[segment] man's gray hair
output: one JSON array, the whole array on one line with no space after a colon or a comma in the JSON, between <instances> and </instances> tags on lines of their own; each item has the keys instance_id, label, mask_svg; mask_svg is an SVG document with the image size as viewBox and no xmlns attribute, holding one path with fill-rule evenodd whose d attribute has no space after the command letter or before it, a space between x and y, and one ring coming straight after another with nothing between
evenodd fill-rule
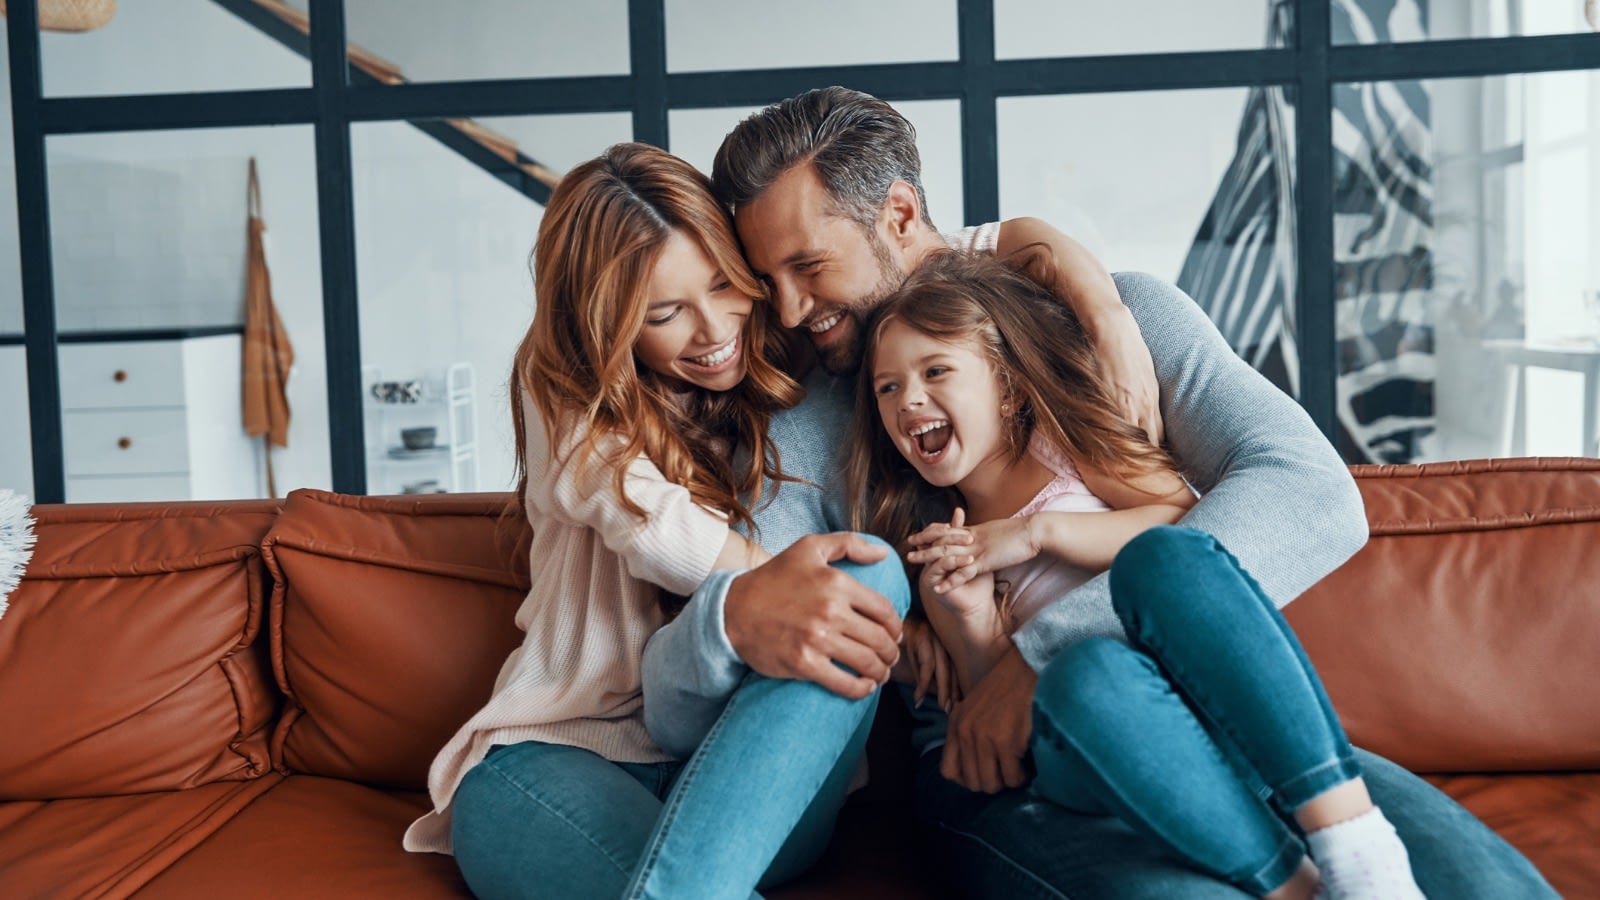
<instances>
[{"instance_id":1,"label":"man's gray hair","mask_svg":"<svg viewBox=\"0 0 1600 900\"><path fill-rule=\"evenodd\" d=\"M840 214L870 229L895 179L909 183L917 194L923 220L932 227L922 182L914 126L887 103L864 93L837 86L811 90L763 109L742 121L724 140L713 163L712 182L718 200L734 210L758 198L780 175L809 160Z\"/></svg>"}]
</instances>

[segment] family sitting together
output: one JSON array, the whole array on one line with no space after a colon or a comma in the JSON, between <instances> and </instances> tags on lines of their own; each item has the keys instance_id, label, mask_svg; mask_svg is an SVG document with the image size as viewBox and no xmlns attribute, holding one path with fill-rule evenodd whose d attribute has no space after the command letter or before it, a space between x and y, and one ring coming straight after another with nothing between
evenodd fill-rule
<instances>
[{"instance_id":1,"label":"family sitting together","mask_svg":"<svg viewBox=\"0 0 1600 900\"><path fill-rule=\"evenodd\" d=\"M1081 898L1441 898L1554 896L1531 865L1466 811L1407 771L1350 745L1313 669L1278 609L1350 557L1366 538L1361 500L1344 464L1301 409L1234 355L1198 306L1174 286L1143 274L1109 276L1083 248L1039 220L1018 219L941 234L929 218L912 126L887 103L835 87L808 92L752 115L723 140L710 178L652 146L623 143L568 173L551 196L533 253L537 311L516 355L511 392L533 587L515 617L526 638L504 663L491 697L439 753L429 775L434 808L404 835L407 849L451 853L478 897L745 897L800 873L820 856L860 767L880 688L894 680L917 722L916 806L948 883L962 896Z\"/></svg>"}]
</instances>

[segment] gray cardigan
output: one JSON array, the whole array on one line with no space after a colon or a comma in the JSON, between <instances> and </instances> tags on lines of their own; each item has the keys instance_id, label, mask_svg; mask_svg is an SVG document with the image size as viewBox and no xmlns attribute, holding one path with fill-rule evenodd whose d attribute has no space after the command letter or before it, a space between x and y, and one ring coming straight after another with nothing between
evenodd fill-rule
<instances>
[{"instance_id":1,"label":"gray cardigan","mask_svg":"<svg viewBox=\"0 0 1600 900\"><path fill-rule=\"evenodd\" d=\"M1346 466L1299 406L1238 357L1195 302L1172 284L1142 273L1117 273L1113 279L1150 349L1160 387L1163 420L1170 448L1202 498L1179 523L1215 534L1280 608L1344 562L1365 543L1367 532L1362 502ZM729 585L738 572L713 572L678 618L658 631L647 643L642 671L646 728L664 750L682 758L692 754L747 671L723 631L723 607ZM754 513L762 545L776 554L803 535L843 529L848 519L838 502L843 493L841 458L848 437L853 391L847 380L813 376L804 402L774 418L772 430L784 470L823 487L786 484ZM1012 636L1029 665L1040 671L1066 645L1093 634L1126 639L1110 604L1108 577L1103 573L1045 608Z\"/></svg>"}]
</instances>

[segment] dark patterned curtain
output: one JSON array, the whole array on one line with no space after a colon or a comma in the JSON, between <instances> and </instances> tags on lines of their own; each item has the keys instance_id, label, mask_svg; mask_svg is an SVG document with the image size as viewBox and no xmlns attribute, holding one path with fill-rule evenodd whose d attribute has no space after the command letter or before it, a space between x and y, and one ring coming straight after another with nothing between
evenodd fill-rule
<instances>
[{"instance_id":1,"label":"dark patterned curtain","mask_svg":"<svg viewBox=\"0 0 1600 900\"><path fill-rule=\"evenodd\" d=\"M1435 363L1427 300L1432 287L1432 141L1428 90L1418 82L1336 84L1333 89L1335 312L1338 442L1342 454L1352 462L1406 462L1424 455L1423 442L1435 430L1433 394ZM1293 101L1284 87L1252 89L1246 104L1234 158L1199 229L1177 280L1207 311L1237 352L1289 393L1299 394L1298 354L1294 345L1296 304ZM1331 26L1335 42L1373 43L1391 40L1390 22L1426 23L1426 0L1334 0ZM1269 8L1269 46L1287 46L1292 38L1291 2L1275 0Z\"/></svg>"}]
</instances>

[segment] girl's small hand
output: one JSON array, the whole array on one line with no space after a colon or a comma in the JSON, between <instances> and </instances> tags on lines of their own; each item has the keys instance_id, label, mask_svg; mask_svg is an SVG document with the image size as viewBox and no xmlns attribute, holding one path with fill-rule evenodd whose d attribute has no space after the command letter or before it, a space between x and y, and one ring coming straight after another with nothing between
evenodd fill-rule
<instances>
[{"instance_id":1,"label":"girl's small hand","mask_svg":"<svg viewBox=\"0 0 1600 900\"><path fill-rule=\"evenodd\" d=\"M919 589L925 606L934 604L965 621L969 627L975 627L986 633L999 622L995 593L995 583L991 573L979 573L958 585L936 590L934 585L945 577L930 567L925 567L919 581Z\"/></svg>"},{"instance_id":2,"label":"girl's small hand","mask_svg":"<svg viewBox=\"0 0 1600 900\"><path fill-rule=\"evenodd\" d=\"M1001 519L963 528L964 515L958 508L949 525L933 525L912 537L911 543L918 548L907 554L910 563L925 565L925 573L935 576L930 585L935 593L943 593L963 585L975 577L1027 561L1037 556L1041 549L1034 528L1034 516Z\"/></svg>"},{"instance_id":3,"label":"girl's small hand","mask_svg":"<svg viewBox=\"0 0 1600 900\"><path fill-rule=\"evenodd\" d=\"M904 656L910 664L912 682L914 686L914 705L920 706L931 688L940 707L948 712L961 695L952 660L932 626L922 619L907 618L902 625L902 643L905 651Z\"/></svg>"}]
</instances>

